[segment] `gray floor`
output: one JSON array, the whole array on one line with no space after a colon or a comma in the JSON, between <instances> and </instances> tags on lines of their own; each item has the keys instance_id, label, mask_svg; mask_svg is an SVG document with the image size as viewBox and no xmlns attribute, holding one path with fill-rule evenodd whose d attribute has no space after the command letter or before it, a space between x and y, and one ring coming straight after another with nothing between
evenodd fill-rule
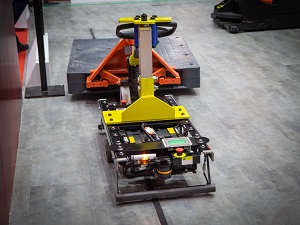
<instances>
[{"instance_id":1,"label":"gray floor","mask_svg":"<svg viewBox=\"0 0 300 225\"><path fill-rule=\"evenodd\" d=\"M211 138L210 147L215 151L216 159L212 165L212 178L217 187L217 192L207 196L178 198L159 201L169 224L204 224L219 225L276 224L285 225L300 224L300 175L300 29L284 30L231 34L215 26L209 16L213 8L220 0L176 1L169 1L149 1L121 2L114 4L75 5L63 4L44 8L45 30L49 35L51 74L52 84L63 84L67 87L66 72L73 39L91 38L90 27L94 31L96 38L107 38L114 37L118 18L144 13L171 16L178 24L176 35L184 37L201 67L201 88L193 90L173 93L180 104L183 104L191 115L191 119L203 135ZM44 224L131 224L160 224L152 201L118 205L114 201L115 180L113 166L106 163L104 151L105 137L98 134L97 126L100 117L97 107L97 99L104 96L98 95L72 96L68 94L64 97L33 99L24 99L23 109L11 212L11 225ZM31 45L34 35L33 14L29 19Z\"/></svg>"}]
</instances>

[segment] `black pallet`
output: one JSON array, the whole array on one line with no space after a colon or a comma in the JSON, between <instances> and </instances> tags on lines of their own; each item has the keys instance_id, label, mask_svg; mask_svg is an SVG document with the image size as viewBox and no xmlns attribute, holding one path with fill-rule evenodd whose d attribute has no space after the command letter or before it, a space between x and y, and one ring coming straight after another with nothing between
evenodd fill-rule
<instances>
[{"instance_id":1,"label":"black pallet","mask_svg":"<svg viewBox=\"0 0 300 225\"><path fill-rule=\"evenodd\" d=\"M98 93L105 92L119 92L119 86L114 87L91 89L86 89L86 77L90 74L90 70L95 69L117 43L121 39L115 38L108 38L106 39L76 39L73 41L72 48L67 71L68 90L69 94L93 93L94 92ZM195 88L200 87L200 67L186 43L182 37L172 36L172 37L159 38L159 43L155 50L169 65L174 66L181 76L181 85L163 87L162 85L159 89Z\"/></svg>"}]
</instances>

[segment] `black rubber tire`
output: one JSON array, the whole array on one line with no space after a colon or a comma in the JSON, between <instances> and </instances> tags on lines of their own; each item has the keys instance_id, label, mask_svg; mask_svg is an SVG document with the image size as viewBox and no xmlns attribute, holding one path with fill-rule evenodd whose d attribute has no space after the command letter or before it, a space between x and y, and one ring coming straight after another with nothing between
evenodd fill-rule
<instances>
[{"instance_id":1,"label":"black rubber tire","mask_svg":"<svg viewBox=\"0 0 300 225\"><path fill-rule=\"evenodd\" d=\"M113 163L112 154L111 152L108 148L108 142L106 145L106 156L107 162L111 163L112 161Z\"/></svg>"}]
</instances>

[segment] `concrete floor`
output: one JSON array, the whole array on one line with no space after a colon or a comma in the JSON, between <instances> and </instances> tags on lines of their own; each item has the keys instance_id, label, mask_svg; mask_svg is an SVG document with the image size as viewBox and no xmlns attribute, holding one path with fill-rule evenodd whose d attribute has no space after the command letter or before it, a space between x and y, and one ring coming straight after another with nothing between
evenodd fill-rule
<instances>
[{"instance_id":1,"label":"concrete floor","mask_svg":"<svg viewBox=\"0 0 300 225\"><path fill-rule=\"evenodd\" d=\"M137 1L88 5L74 5L66 4L44 7L45 30L49 35L51 78L52 84L64 84L67 90L66 72L73 39L92 38L90 28L94 31L96 38L107 38L114 37L118 18L144 13L171 16L178 24L176 35L184 37L201 67L201 88L173 93L180 104L184 105L191 115L191 119L201 134L210 138L210 146L215 152L216 160L212 164L212 178L217 188L217 192L210 195L159 200L168 224L251 225L249 224L285 225L300 224L300 94L300 29L295 29L232 34L215 26L210 18L213 7L220 0L171 1ZM154 225L160 223L153 202L149 201L136 203L117 205L114 199L114 191L116 187L113 165L107 165L104 150L105 137L100 135L97 126L100 118L96 99L110 96L96 95L73 96L66 93L65 97L34 99L24 99L23 109L11 212L11 225L82 224ZM35 37L33 14L29 19L30 45Z\"/></svg>"}]
</instances>

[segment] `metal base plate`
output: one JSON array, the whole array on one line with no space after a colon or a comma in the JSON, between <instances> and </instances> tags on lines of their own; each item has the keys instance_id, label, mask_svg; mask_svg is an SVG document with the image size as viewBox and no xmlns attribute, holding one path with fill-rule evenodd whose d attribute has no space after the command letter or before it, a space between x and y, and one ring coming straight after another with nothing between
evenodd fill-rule
<instances>
[{"instance_id":1,"label":"metal base plate","mask_svg":"<svg viewBox=\"0 0 300 225\"><path fill-rule=\"evenodd\" d=\"M189 187L158 190L151 190L143 192L136 192L130 193L116 194L116 202L120 203L127 202L139 201L146 200L168 198L185 196L189 196L199 194L214 192L216 191L215 185L213 184L209 184L211 185L202 185Z\"/></svg>"},{"instance_id":2,"label":"metal base plate","mask_svg":"<svg viewBox=\"0 0 300 225\"><path fill-rule=\"evenodd\" d=\"M47 91L42 91L42 89L40 86L30 87L26 88L25 93L25 98L37 98L48 97L65 96L65 92L64 85L58 85L54 86L49 86L47 87Z\"/></svg>"},{"instance_id":3,"label":"metal base plate","mask_svg":"<svg viewBox=\"0 0 300 225\"><path fill-rule=\"evenodd\" d=\"M147 177L144 178L142 177L132 179L120 178L121 175L119 173L118 186L118 191L116 194L116 202L120 203L127 202L139 201L155 199L170 198L185 196L197 195L207 193L215 192L216 188L214 184L202 184L206 182L196 174L189 174L173 175L172 178L166 180L164 185L160 186L154 186L154 180Z\"/></svg>"}]
</instances>

